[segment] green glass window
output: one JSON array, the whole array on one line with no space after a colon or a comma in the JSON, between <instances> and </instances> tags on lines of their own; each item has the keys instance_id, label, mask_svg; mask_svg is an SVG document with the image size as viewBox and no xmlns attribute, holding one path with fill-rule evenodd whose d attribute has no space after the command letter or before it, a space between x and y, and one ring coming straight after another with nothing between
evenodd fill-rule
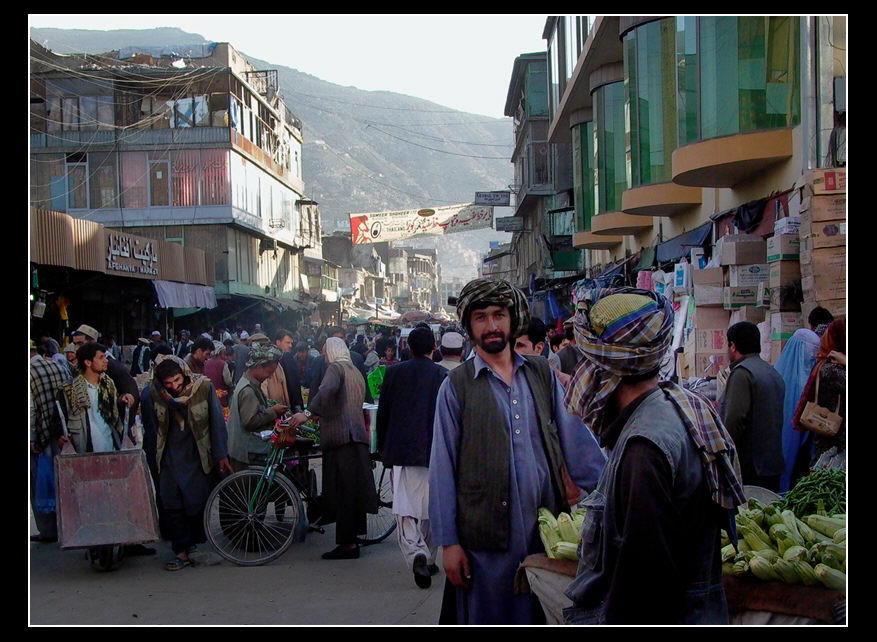
<instances>
[{"instance_id":1,"label":"green glass window","mask_svg":"<svg viewBox=\"0 0 877 642\"><path fill-rule=\"evenodd\" d=\"M676 104L674 62L675 48L675 19L670 18L647 23L627 33L623 43L625 78L627 86L629 113L628 133L630 152L630 187L672 181L671 156L676 144Z\"/></svg>"},{"instance_id":2,"label":"green glass window","mask_svg":"<svg viewBox=\"0 0 877 642\"><path fill-rule=\"evenodd\" d=\"M677 19L677 81L680 87L677 97L680 123L684 120L686 127L680 127L679 138L680 144L727 135L794 126L800 123L800 64L799 60L800 18L795 16L766 17L762 16L713 16ZM697 133L692 137L691 112L693 102L697 103ZM692 39L696 39L696 50L692 53Z\"/></svg>"},{"instance_id":3,"label":"green glass window","mask_svg":"<svg viewBox=\"0 0 877 642\"><path fill-rule=\"evenodd\" d=\"M628 164L626 134L626 106L625 85L622 81L601 86L593 92L593 106L596 126L595 133L595 157L596 161L595 192L597 213L620 211L622 193L628 189Z\"/></svg>"},{"instance_id":4,"label":"green glass window","mask_svg":"<svg viewBox=\"0 0 877 642\"><path fill-rule=\"evenodd\" d=\"M592 217L595 213L594 154L594 130L592 122L585 122L571 128L575 216L575 228L577 232L590 231L591 227L590 223Z\"/></svg>"}]
</instances>

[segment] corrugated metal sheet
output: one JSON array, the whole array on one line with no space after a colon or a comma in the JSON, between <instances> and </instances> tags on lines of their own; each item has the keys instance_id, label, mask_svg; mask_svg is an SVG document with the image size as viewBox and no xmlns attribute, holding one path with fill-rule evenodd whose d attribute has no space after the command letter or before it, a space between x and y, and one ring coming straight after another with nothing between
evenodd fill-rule
<instances>
[{"instance_id":1,"label":"corrugated metal sheet","mask_svg":"<svg viewBox=\"0 0 877 642\"><path fill-rule=\"evenodd\" d=\"M104 272L106 264L105 259L107 252L103 225L91 221L73 218L71 222L73 233L73 247L76 257L76 262L75 266L77 269Z\"/></svg>"},{"instance_id":2,"label":"corrugated metal sheet","mask_svg":"<svg viewBox=\"0 0 877 642\"><path fill-rule=\"evenodd\" d=\"M186 269L185 250L181 245L171 242L161 242L158 248L160 270L159 271L161 279L172 281L188 282L189 281L186 277Z\"/></svg>"},{"instance_id":3,"label":"corrugated metal sheet","mask_svg":"<svg viewBox=\"0 0 877 642\"><path fill-rule=\"evenodd\" d=\"M45 210L31 209L30 232L31 260L41 264L62 266L76 268L76 257L74 251L72 220L69 216L63 213Z\"/></svg>"}]
</instances>

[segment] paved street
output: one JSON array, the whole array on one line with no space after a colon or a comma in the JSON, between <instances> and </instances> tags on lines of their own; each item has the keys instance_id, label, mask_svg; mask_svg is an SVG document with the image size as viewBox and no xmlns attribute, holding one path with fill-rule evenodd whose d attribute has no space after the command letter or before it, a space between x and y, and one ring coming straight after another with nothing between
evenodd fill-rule
<instances>
[{"instance_id":1,"label":"paved street","mask_svg":"<svg viewBox=\"0 0 877 642\"><path fill-rule=\"evenodd\" d=\"M214 562L174 572L164 571L164 563L172 557L169 541L152 545L158 549L156 556L126 558L118 570L102 573L91 568L82 550L61 551L57 544L30 543L30 625L432 625L438 623L444 574L434 577L431 589L418 589L401 556L393 534L382 543L363 548L359 560L322 560L319 555L334 547L334 527L328 527L325 534L309 533L304 543L294 544L283 556L269 565L258 567L238 567L215 557Z\"/></svg>"}]
</instances>

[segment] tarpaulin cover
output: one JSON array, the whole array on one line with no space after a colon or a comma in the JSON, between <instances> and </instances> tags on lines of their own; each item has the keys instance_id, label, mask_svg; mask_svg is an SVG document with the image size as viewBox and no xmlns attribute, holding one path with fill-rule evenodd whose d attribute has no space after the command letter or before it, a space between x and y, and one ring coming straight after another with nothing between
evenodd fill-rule
<instances>
[{"instance_id":1,"label":"tarpaulin cover","mask_svg":"<svg viewBox=\"0 0 877 642\"><path fill-rule=\"evenodd\" d=\"M657 264L661 264L673 262L689 254L692 247L703 247L709 237L713 223L710 221L697 228L658 245L656 254Z\"/></svg>"},{"instance_id":2,"label":"tarpaulin cover","mask_svg":"<svg viewBox=\"0 0 877 642\"><path fill-rule=\"evenodd\" d=\"M211 309L217 307L214 287L201 285L158 280L154 280L153 283L161 308L189 308L194 307Z\"/></svg>"}]
</instances>

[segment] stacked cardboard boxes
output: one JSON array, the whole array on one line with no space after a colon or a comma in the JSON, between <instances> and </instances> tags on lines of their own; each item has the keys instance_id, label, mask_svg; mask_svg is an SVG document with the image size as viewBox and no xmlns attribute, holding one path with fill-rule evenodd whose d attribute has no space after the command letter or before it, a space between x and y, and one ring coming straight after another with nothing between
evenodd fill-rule
<instances>
[{"instance_id":1,"label":"stacked cardboard boxes","mask_svg":"<svg viewBox=\"0 0 877 642\"><path fill-rule=\"evenodd\" d=\"M846 173L844 168L813 170L805 174L797 185L789 204L797 209L801 218L801 243L800 252L801 284L803 295L802 313L805 318L814 307L819 306L826 308L837 318L846 316Z\"/></svg>"}]
</instances>

